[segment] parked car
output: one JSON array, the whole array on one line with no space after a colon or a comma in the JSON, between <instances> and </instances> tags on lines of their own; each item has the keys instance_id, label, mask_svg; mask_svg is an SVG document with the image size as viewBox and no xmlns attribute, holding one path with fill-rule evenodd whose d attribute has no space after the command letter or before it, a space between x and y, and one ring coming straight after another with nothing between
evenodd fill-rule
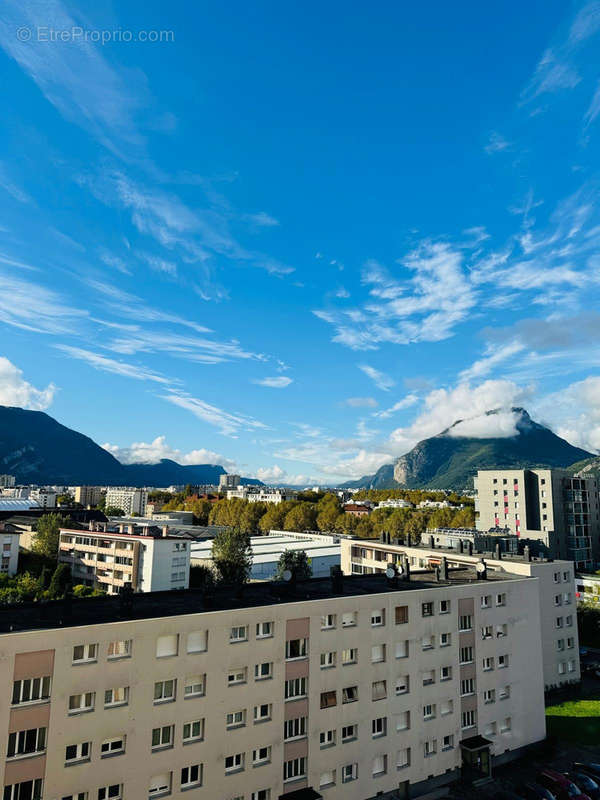
<instances>
[{"instance_id":1,"label":"parked car","mask_svg":"<svg viewBox=\"0 0 600 800\"><path fill-rule=\"evenodd\" d=\"M526 799L527 800L556 800L555 795L542 785L534 782L531 782L524 785L521 791Z\"/></svg>"},{"instance_id":2,"label":"parked car","mask_svg":"<svg viewBox=\"0 0 600 800\"><path fill-rule=\"evenodd\" d=\"M596 762L574 762L572 766L574 771L580 772L584 774L589 775L593 780L600 779L600 763Z\"/></svg>"},{"instance_id":3,"label":"parked car","mask_svg":"<svg viewBox=\"0 0 600 800\"><path fill-rule=\"evenodd\" d=\"M588 775L579 771L573 771L568 773L564 773L566 777L572 781L593 800L600 800L600 778L594 779Z\"/></svg>"},{"instance_id":4,"label":"parked car","mask_svg":"<svg viewBox=\"0 0 600 800\"><path fill-rule=\"evenodd\" d=\"M538 776L538 782L550 790L555 796L556 800L591 800L588 795L582 792L577 785L555 770L548 768L541 771Z\"/></svg>"}]
</instances>

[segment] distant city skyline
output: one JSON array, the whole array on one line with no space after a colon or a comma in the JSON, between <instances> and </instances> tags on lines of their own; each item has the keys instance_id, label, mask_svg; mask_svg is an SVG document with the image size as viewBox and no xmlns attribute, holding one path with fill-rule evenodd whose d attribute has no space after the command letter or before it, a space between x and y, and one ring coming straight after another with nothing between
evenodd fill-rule
<instances>
[{"instance_id":1,"label":"distant city skyline","mask_svg":"<svg viewBox=\"0 0 600 800\"><path fill-rule=\"evenodd\" d=\"M0 404L47 411L58 421L93 438L125 463L171 458L183 464L214 463L272 484L334 484L370 473L461 418L465 436L511 435L514 431L516 405L576 446L600 451L600 250L599 177L600 77L596 53L600 36L600 3L507 3L499 10L479 4L426 6L268 3L198 6L136 2L95 4L6 0L0 21L0 49L6 113L0 136Z\"/></svg>"}]
</instances>

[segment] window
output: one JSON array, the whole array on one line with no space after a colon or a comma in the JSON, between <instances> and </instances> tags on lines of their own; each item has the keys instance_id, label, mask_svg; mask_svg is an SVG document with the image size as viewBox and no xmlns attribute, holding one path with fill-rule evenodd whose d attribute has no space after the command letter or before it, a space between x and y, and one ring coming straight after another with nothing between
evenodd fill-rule
<instances>
[{"instance_id":1,"label":"window","mask_svg":"<svg viewBox=\"0 0 600 800\"><path fill-rule=\"evenodd\" d=\"M387 733L387 717L381 717L372 720L372 738L384 737Z\"/></svg>"},{"instance_id":2,"label":"window","mask_svg":"<svg viewBox=\"0 0 600 800\"><path fill-rule=\"evenodd\" d=\"M350 686L342 689L342 704L354 702L358 700L358 686Z\"/></svg>"},{"instance_id":3,"label":"window","mask_svg":"<svg viewBox=\"0 0 600 800\"><path fill-rule=\"evenodd\" d=\"M254 723L266 721L271 719L272 709L271 704L261 704L254 707Z\"/></svg>"},{"instance_id":4,"label":"window","mask_svg":"<svg viewBox=\"0 0 600 800\"><path fill-rule=\"evenodd\" d=\"M395 688L395 694L400 695L405 694L409 692L409 675L399 677L396 681Z\"/></svg>"},{"instance_id":5,"label":"window","mask_svg":"<svg viewBox=\"0 0 600 800\"><path fill-rule=\"evenodd\" d=\"M88 800L88 793L84 791L85 792L80 792L62 797L62 800Z\"/></svg>"},{"instance_id":6,"label":"window","mask_svg":"<svg viewBox=\"0 0 600 800\"><path fill-rule=\"evenodd\" d=\"M429 670L424 672L422 680L423 686L431 685L435 683L435 670Z\"/></svg>"},{"instance_id":7,"label":"window","mask_svg":"<svg viewBox=\"0 0 600 800\"><path fill-rule=\"evenodd\" d=\"M422 649L424 650L433 649L435 645L435 637L432 635L427 635L422 638Z\"/></svg>"},{"instance_id":8,"label":"window","mask_svg":"<svg viewBox=\"0 0 600 800\"><path fill-rule=\"evenodd\" d=\"M286 640L286 660L292 660L307 657L308 641L305 637L301 639Z\"/></svg>"},{"instance_id":9,"label":"window","mask_svg":"<svg viewBox=\"0 0 600 800\"><path fill-rule=\"evenodd\" d=\"M563 661L558 663L558 673L561 675L565 673L565 662Z\"/></svg>"},{"instance_id":10,"label":"window","mask_svg":"<svg viewBox=\"0 0 600 800\"><path fill-rule=\"evenodd\" d=\"M353 611L354 612L344 612L342 615L342 627L351 627L356 626L357 622L357 612Z\"/></svg>"},{"instance_id":11,"label":"window","mask_svg":"<svg viewBox=\"0 0 600 800\"><path fill-rule=\"evenodd\" d=\"M568 571L564 571L563 574L563 581L567 582L570 581L570 572Z\"/></svg>"},{"instance_id":12,"label":"window","mask_svg":"<svg viewBox=\"0 0 600 800\"><path fill-rule=\"evenodd\" d=\"M253 750L253 766L260 766L269 763L271 759L271 746L264 746L263 747L257 748Z\"/></svg>"},{"instance_id":13,"label":"window","mask_svg":"<svg viewBox=\"0 0 600 800\"><path fill-rule=\"evenodd\" d=\"M320 708L323 709L333 707L337 705L337 699L335 689L330 691L326 691L321 693L320 698Z\"/></svg>"},{"instance_id":14,"label":"window","mask_svg":"<svg viewBox=\"0 0 600 800\"><path fill-rule=\"evenodd\" d=\"M95 662L97 659L98 644L86 644L84 645L78 645L73 648L73 655L72 664Z\"/></svg>"},{"instance_id":15,"label":"window","mask_svg":"<svg viewBox=\"0 0 600 800\"><path fill-rule=\"evenodd\" d=\"M396 731L398 732L410 729L410 711L406 710L396 715Z\"/></svg>"},{"instance_id":16,"label":"window","mask_svg":"<svg viewBox=\"0 0 600 800\"><path fill-rule=\"evenodd\" d=\"M440 670L440 680L443 681L450 680L452 677L452 667L450 666L443 666Z\"/></svg>"},{"instance_id":17,"label":"window","mask_svg":"<svg viewBox=\"0 0 600 800\"><path fill-rule=\"evenodd\" d=\"M195 675L193 676L186 677L184 687L184 699L203 696L205 692L205 675Z\"/></svg>"},{"instance_id":18,"label":"window","mask_svg":"<svg viewBox=\"0 0 600 800\"><path fill-rule=\"evenodd\" d=\"M466 696L474 694L475 690L475 682L473 678L462 679L460 684L461 690L461 696Z\"/></svg>"},{"instance_id":19,"label":"window","mask_svg":"<svg viewBox=\"0 0 600 800\"><path fill-rule=\"evenodd\" d=\"M267 621L265 622L261 622L256 624L256 638L269 638L273 636L273 631L274 625L272 621Z\"/></svg>"},{"instance_id":20,"label":"window","mask_svg":"<svg viewBox=\"0 0 600 800\"><path fill-rule=\"evenodd\" d=\"M396 643L395 648L395 656L397 659L404 658L408 657L409 653L409 645L408 640L404 640Z\"/></svg>"},{"instance_id":21,"label":"window","mask_svg":"<svg viewBox=\"0 0 600 800\"><path fill-rule=\"evenodd\" d=\"M395 625L402 624L408 624L408 606L396 606L395 611Z\"/></svg>"},{"instance_id":22,"label":"window","mask_svg":"<svg viewBox=\"0 0 600 800\"><path fill-rule=\"evenodd\" d=\"M204 733L204 719L200 719L183 724L183 743L185 744L202 740Z\"/></svg>"},{"instance_id":23,"label":"window","mask_svg":"<svg viewBox=\"0 0 600 800\"><path fill-rule=\"evenodd\" d=\"M372 766L372 773L373 777L383 775L387 773L387 755L378 755L373 759Z\"/></svg>"},{"instance_id":24,"label":"window","mask_svg":"<svg viewBox=\"0 0 600 800\"><path fill-rule=\"evenodd\" d=\"M494 658L492 657L485 657L483 660L483 670L486 671L490 671L494 669Z\"/></svg>"},{"instance_id":25,"label":"window","mask_svg":"<svg viewBox=\"0 0 600 800\"><path fill-rule=\"evenodd\" d=\"M122 796L122 784L112 784L105 787L101 787L98 791L98 800L121 800Z\"/></svg>"},{"instance_id":26,"label":"window","mask_svg":"<svg viewBox=\"0 0 600 800\"><path fill-rule=\"evenodd\" d=\"M451 634L449 633L441 633L440 636L440 647L450 646L451 642Z\"/></svg>"},{"instance_id":27,"label":"window","mask_svg":"<svg viewBox=\"0 0 600 800\"><path fill-rule=\"evenodd\" d=\"M379 609L371 612L370 618L372 627L381 626L385 624L385 609Z\"/></svg>"},{"instance_id":28,"label":"window","mask_svg":"<svg viewBox=\"0 0 600 800\"><path fill-rule=\"evenodd\" d=\"M492 638L493 634L493 626L489 625L481 628L481 635L482 639L487 639Z\"/></svg>"},{"instance_id":29,"label":"window","mask_svg":"<svg viewBox=\"0 0 600 800\"><path fill-rule=\"evenodd\" d=\"M95 692L92 692L78 694L69 696L69 714L82 713L92 711L94 710L95 696Z\"/></svg>"},{"instance_id":30,"label":"window","mask_svg":"<svg viewBox=\"0 0 600 800\"><path fill-rule=\"evenodd\" d=\"M344 765L342 768L342 783L350 782L357 779L358 775L358 763L351 763L353 764Z\"/></svg>"},{"instance_id":31,"label":"window","mask_svg":"<svg viewBox=\"0 0 600 800\"><path fill-rule=\"evenodd\" d=\"M442 751L446 751L454 748L454 736L451 734L444 736L442 742Z\"/></svg>"},{"instance_id":32,"label":"window","mask_svg":"<svg viewBox=\"0 0 600 800\"><path fill-rule=\"evenodd\" d=\"M41 800L43 785L43 779L39 778L33 780L29 780L16 784L8 785L4 787L3 800Z\"/></svg>"},{"instance_id":33,"label":"window","mask_svg":"<svg viewBox=\"0 0 600 800\"><path fill-rule=\"evenodd\" d=\"M269 679L273 677L273 662L265 662L263 663L255 665L255 680L264 680Z\"/></svg>"},{"instance_id":34,"label":"window","mask_svg":"<svg viewBox=\"0 0 600 800\"><path fill-rule=\"evenodd\" d=\"M422 604L422 617L428 617L433 616L434 612L434 606L433 602L426 602Z\"/></svg>"},{"instance_id":35,"label":"window","mask_svg":"<svg viewBox=\"0 0 600 800\"><path fill-rule=\"evenodd\" d=\"M475 726L476 722L476 714L475 710L470 710L461 713L461 725L462 729L466 729Z\"/></svg>"},{"instance_id":36,"label":"window","mask_svg":"<svg viewBox=\"0 0 600 800\"><path fill-rule=\"evenodd\" d=\"M47 677L30 678L14 681L13 683L12 704L15 705L27 703L42 702L50 698L51 679L48 675Z\"/></svg>"},{"instance_id":37,"label":"window","mask_svg":"<svg viewBox=\"0 0 600 800\"><path fill-rule=\"evenodd\" d=\"M381 644L372 646L371 661L373 663L378 663L385 662L386 658L386 644Z\"/></svg>"},{"instance_id":38,"label":"window","mask_svg":"<svg viewBox=\"0 0 600 800\"><path fill-rule=\"evenodd\" d=\"M305 697L307 693L307 678L305 677L287 680L285 683L285 700Z\"/></svg>"},{"instance_id":39,"label":"window","mask_svg":"<svg viewBox=\"0 0 600 800\"><path fill-rule=\"evenodd\" d=\"M447 600L441 600L439 604L439 613L442 614L450 613L451 603L450 605L450 600L446 599Z\"/></svg>"},{"instance_id":40,"label":"window","mask_svg":"<svg viewBox=\"0 0 600 800\"><path fill-rule=\"evenodd\" d=\"M319 735L320 748L322 749L336 745L336 730L327 730L325 731L321 731Z\"/></svg>"},{"instance_id":41,"label":"window","mask_svg":"<svg viewBox=\"0 0 600 800\"><path fill-rule=\"evenodd\" d=\"M101 745L101 757L105 757L111 755L121 754L125 752L125 735L104 740Z\"/></svg>"},{"instance_id":42,"label":"window","mask_svg":"<svg viewBox=\"0 0 600 800\"><path fill-rule=\"evenodd\" d=\"M358 650L359 649L355 648L342 649L342 665L347 665L356 664L358 659Z\"/></svg>"},{"instance_id":43,"label":"window","mask_svg":"<svg viewBox=\"0 0 600 800\"><path fill-rule=\"evenodd\" d=\"M506 733L510 732L512 725L511 719L512 718L508 717L503 720L503 721L500 728L501 733Z\"/></svg>"},{"instance_id":44,"label":"window","mask_svg":"<svg viewBox=\"0 0 600 800\"><path fill-rule=\"evenodd\" d=\"M427 757L434 755L437 751L437 740L435 739L425 740L424 747L424 756Z\"/></svg>"},{"instance_id":45,"label":"window","mask_svg":"<svg viewBox=\"0 0 600 800\"><path fill-rule=\"evenodd\" d=\"M563 626L563 617L557 617L556 620L556 628L562 628Z\"/></svg>"},{"instance_id":46,"label":"window","mask_svg":"<svg viewBox=\"0 0 600 800\"><path fill-rule=\"evenodd\" d=\"M473 648L470 646L460 648L460 664L472 663L473 659Z\"/></svg>"},{"instance_id":47,"label":"window","mask_svg":"<svg viewBox=\"0 0 600 800\"><path fill-rule=\"evenodd\" d=\"M247 641L248 635L248 630L247 626L233 626L230 631L230 643L242 642Z\"/></svg>"},{"instance_id":48,"label":"window","mask_svg":"<svg viewBox=\"0 0 600 800\"><path fill-rule=\"evenodd\" d=\"M336 627L336 618L337 620L336 614L326 614L321 617L321 630L327 630L332 629Z\"/></svg>"},{"instance_id":49,"label":"window","mask_svg":"<svg viewBox=\"0 0 600 800\"><path fill-rule=\"evenodd\" d=\"M321 669L335 667L336 661L336 654L336 651L326 652L320 654L320 665Z\"/></svg>"},{"instance_id":50,"label":"window","mask_svg":"<svg viewBox=\"0 0 600 800\"><path fill-rule=\"evenodd\" d=\"M246 709L230 712L226 715L226 726L228 729L241 727L246 724L246 710Z\"/></svg>"},{"instance_id":51,"label":"window","mask_svg":"<svg viewBox=\"0 0 600 800\"><path fill-rule=\"evenodd\" d=\"M7 758L14 758L20 756L44 752L46 745L46 727L39 727L10 733L8 739Z\"/></svg>"},{"instance_id":52,"label":"window","mask_svg":"<svg viewBox=\"0 0 600 800\"><path fill-rule=\"evenodd\" d=\"M489 608L491 605L491 595L484 595L482 596L481 597L481 608L484 609Z\"/></svg>"},{"instance_id":53,"label":"window","mask_svg":"<svg viewBox=\"0 0 600 800\"><path fill-rule=\"evenodd\" d=\"M79 761L89 760L91 749L91 742L83 742L81 743L66 746L65 753L65 762L68 763Z\"/></svg>"},{"instance_id":54,"label":"window","mask_svg":"<svg viewBox=\"0 0 600 800\"><path fill-rule=\"evenodd\" d=\"M150 797L171 793L171 782L172 772L167 772L152 777L149 784L148 792Z\"/></svg>"},{"instance_id":55,"label":"window","mask_svg":"<svg viewBox=\"0 0 600 800\"><path fill-rule=\"evenodd\" d=\"M510 695L510 687L511 686L507 685L500 688L498 694L499 700L509 699Z\"/></svg>"},{"instance_id":56,"label":"window","mask_svg":"<svg viewBox=\"0 0 600 800\"><path fill-rule=\"evenodd\" d=\"M485 727L484 731L484 735L487 736L495 736L497 732L497 723L494 721L492 721Z\"/></svg>"},{"instance_id":57,"label":"window","mask_svg":"<svg viewBox=\"0 0 600 800\"><path fill-rule=\"evenodd\" d=\"M567 647L570 649L574 648L574 644L575 642L574 637L568 637L567 640Z\"/></svg>"},{"instance_id":58,"label":"window","mask_svg":"<svg viewBox=\"0 0 600 800\"><path fill-rule=\"evenodd\" d=\"M159 681L154 684L154 703L156 704L166 702L174 701L176 694L176 680L172 679L171 680Z\"/></svg>"},{"instance_id":59,"label":"window","mask_svg":"<svg viewBox=\"0 0 600 800\"><path fill-rule=\"evenodd\" d=\"M572 615L567 615L565 619L565 623L567 627L573 626L572 625L573 623L573 619Z\"/></svg>"},{"instance_id":60,"label":"window","mask_svg":"<svg viewBox=\"0 0 600 800\"><path fill-rule=\"evenodd\" d=\"M176 656L178 653L178 644L179 638L177 633L173 635L158 636L156 644L156 656L157 658Z\"/></svg>"},{"instance_id":61,"label":"window","mask_svg":"<svg viewBox=\"0 0 600 800\"><path fill-rule=\"evenodd\" d=\"M132 640L116 640L109 643L108 648L108 654L107 652L108 659L113 660L130 657L132 650Z\"/></svg>"},{"instance_id":62,"label":"window","mask_svg":"<svg viewBox=\"0 0 600 800\"><path fill-rule=\"evenodd\" d=\"M375 701L387 698L387 685L385 680L381 680L379 681L374 681L372 684L372 700ZM358 688L354 687L356 690L356 699L358 699Z\"/></svg>"},{"instance_id":63,"label":"window","mask_svg":"<svg viewBox=\"0 0 600 800\"><path fill-rule=\"evenodd\" d=\"M436 704L427 704L423 706L423 720L429 720L435 718L436 714Z\"/></svg>"},{"instance_id":64,"label":"window","mask_svg":"<svg viewBox=\"0 0 600 800\"><path fill-rule=\"evenodd\" d=\"M187 634L187 653L192 654L206 652L207 650L208 636L208 632L204 630L199 631L194 631Z\"/></svg>"},{"instance_id":65,"label":"window","mask_svg":"<svg viewBox=\"0 0 600 800\"><path fill-rule=\"evenodd\" d=\"M343 743L348 743L346 742L352 741L358 738L358 724L351 724L351 725L342 726L342 730L341 734Z\"/></svg>"},{"instance_id":66,"label":"window","mask_svg":"<svg viewBox=\"0 0 600 800\"><path fill-rule=\"evenodd\" d=\"M459 618L459 631L468 631L472 630L472 619L471 615L461 615Z\"/></svg>"},{"instance_id":67,"label":"window","mask_svg":"<svg viewBox=\"0 0 600 800\"><path fill-rule=\"evenodd\" d=\"M506 593L501 593L496 595L496 606L506 606Z\"/></svg>"},{"instance_id":68,"label":"window","mask_svg":"<svg viewBox=\"0 0 600 800\"><path fill-rule=\"evenodd\" d=\"M321 774L319 780L319 788L323 788L335 785L336 779L336 770L335 769L327 771Z\"/></svg>"},{"instance_id":69,"label":"window","mask_svg":"<svg viewBox=\"0 0 600 800\"><path fill-rule=\"evenodd\" d=\"M225 772L231 772L245 769L244 768L244 753L237 753L239 754L232 755L225 757Z\"/></svg>"},{"instance_id":70,"label":"window","mask_svg":"<svg viewBox=\"0 0 600 800\"><path fill-rule=\"evenodd\" d=\"M306 757L300 757L284 762L283 776L284 782L286 781L295 780L306 775Z\"/></svg>"},{"instance_id":71,"label":"window","mask_svg":"<svg viewBox=\"0 0 600 800\"><path fill-rule=\"evenodd\" d=\"M174 742L174 726L172 725L154 728L152 731L151 742L151 746L153 750L155 749L172 747Z\"/></svg>"},{"instance_id":72,"label":"window","mask_svg":"<svg viewBox=\"0 0 600 800\"><path fill-rule=\"evenodd\" d=\"M104 706L107 708L124 705L128 704L129 694L129 687L117 687L105 690L104 697Z\"/></svg>"},{"instance_id":73,"label":"window","mask_svg":"<svg viewBox=\"0 0 600 800\"><path fill-rule=\"evenodd\" d=\"M554 582L556 583L560 582L560 572L554 572L553 575Z\"/></svg>"},{"instance_id":74,"label":"window","mask_svg":"<svg viewBox=\"0 0 600 800\"><path fill-rule=\"evenodd\" d=\"M396 765L399 770L410 766L411 760L411 752L410 747L405 747L397 751Z\"/></svg>"},{"instance_id":75,"label":"window","mask_svg":"<svg viewBox=\"0 0 600 800\"><path fill-rule=\"evenodd\" d=\"M507 655L502 655L498 656L498 668L504 668L508 667L509 663L509 656Z\"/></svg>"},{"instance_id":76,"label":"window","mask_svg":"<svg viewBox=\"0 0 600 800\"><path fill-rule=\"evenodd\" d=\"M496 702L495 701L495 690L493 689L487 689L489 690L484 690L483 695L483 699L484 703L488 704Z\"/></svg>"},{"instance_id":77,"label":"window","mask_svg":"<svg viewBox=\"0 0 600 800\"><path fill-rule=\"evenodd\" d=\"M567 666L568 672L574 672L575 670L575 663L572 659L567 662Z\"/></svg>"},{"instance_id":78,"label":"window","mask_svg":"<svg viewBox=\"0 0 600 800\"><path fill-rule=\"evenodd\" d=\"M198 787L202 785L203 765L201 764L181 768L181 788L187 788Z\"/></svg>"},{"instance_id":79,"label":"window","mask_svg":"<svg viewBox=\"0 0 600 800\"><path fill-rule=\"evenodd\" d=\"M247 679L247 667L241 667L233 670L229 672L227 680L229 686L246 683Z\"/></svg>"},{"instance_id":80,"label":"window","mask_svg":"<svg viewBox=\"0 0 600 800\"><path fill-rule=\"evenodd\" d=\"M251 795L251 800L270 800L271 796L271 792L270 788L262 789L261 790L253 791ZM232 800L244 800L242 796L242 798L235 798Z\"/></svg>"},{"instance_id":81,"label":"window","mask_svg":"<svg viewBox=\"0 0 600 800\"><path fill-rule=\"evenodd\" d=\"M441 702L440 715L443 716L450 714L453 712L454 703L453 699L448 699Z\"/></svg>"},{"instance_id":82,"label":"window","mask_svg":"<svg viewBox=\"0 0 600 800\"><path fill-rule=\"evenodd\" d=\"M307 717L298 717L284 721L284 741L287 741L305 737L307 729Z\"/></svg>"}]
</instances>

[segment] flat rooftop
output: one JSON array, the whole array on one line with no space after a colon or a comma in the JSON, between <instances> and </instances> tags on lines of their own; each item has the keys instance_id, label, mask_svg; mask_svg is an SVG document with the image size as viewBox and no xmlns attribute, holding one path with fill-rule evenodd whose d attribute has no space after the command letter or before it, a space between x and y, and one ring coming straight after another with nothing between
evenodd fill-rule
<instances>
[{"instance_id":1,"label":"flat rooftop","mask_svg":"<svg viewBox=\"0 0 600 800\"><path fill-rule=\"evenodd\" d=\"M411 573L410 580L399 580L393 587L384 575L343 575L342 592L334 592L331 578L314 578L294 585L275 582L248 583L241 593L230 587L222 587L210 593L194 589L175 591L133 594L129 608L122 597L110 596L29 603L0 607L0 634L148 619L281 604L346 597L408 592L418 590L511 580L531 580L527 577L488 572L488 581L478 580L474 568L450 569L448 580L438 581L433 570Z\"/></svg>"}]
</instances>

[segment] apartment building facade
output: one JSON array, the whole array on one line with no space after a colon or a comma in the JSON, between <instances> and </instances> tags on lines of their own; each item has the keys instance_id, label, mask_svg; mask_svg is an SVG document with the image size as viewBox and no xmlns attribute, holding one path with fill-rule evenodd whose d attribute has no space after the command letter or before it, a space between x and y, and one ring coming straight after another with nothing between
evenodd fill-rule
<instances>
[{"instance_id":1,"label":"apartment building facade","mask_svg":"<svg viewBox=\"0 0 600 800\"><path fill-rule=\"evenodd\" d=\"M561 560L530 559L526 556L504 555L498 558L496 553L469 553L466 549L462 553L453 548L431 547L426 545L412 546L376 541L345 538L341 543L341 563L344 574L371 574L384 573L389 564L401 565L406 558L410 568L414 573L439 567L443 557L451 569L466 566L473 567L484 558L489 574L520 576L534 578L540 610L539 624L542 643L542 664L545 690L579 681L581 677L576 609L577 587L573 562Z\"/></svg>"},{"instance_id":2,"label":"apartment building facade","mask_svg":"<svg viewBox=\"0 0 600 800\"><path fill-rule=\"evenodd\" d=\"M509 758L545 736L537 582L527 577L476 580L473 569L444 582L416 579L393 588L380 576L352 577L332 592L331 581L309 580L299 596L275 597L269 586L254 584L246 588L244 600L225 601L216 593L208 610L197 594L160 596L139 595L133 620L122 610L104 611L119 600L85 601L100 604L93 625L74 601L66 626L54 627L52 618L31 614L32 630L25 609L9 616L0 610L0 633L0 677L11 690L0 699L2 778L6 800L109 800L136 800L164 796L183 799L191 788L200 800L290 800L305 797L333 800L415 797L471 768L474 777L488 773L491 761ZM482 641L477 632L483 623L503 633ZM492 597L489 608L482 609L485 596Z\"/></svg>"},{"instance_id":3,"label":"apartment building facade","mask_svg":"<svg viewBox=\"0 0 600 800\"><path fill-rule=\"evenodd\" d=\"M542 541L553 557L572 560L577 570L584 571L590 569L594 563L600 559L600 501L598 480L594 478L577 478L561 470L541 469L522 470L479 470L475 479L477 527L481 530L500 525L509 527L519 537Z\"/></svg>"},{"instance_id":4,"label":"apartment building facade","mask_svg":"<svg viewBox=\"0 0 600 800\"><path fill-rule=\"evenodd\" d=\"M134 514L138 516L145 516L148 497L148 491L145 489L121 487L108 487L106 495L106 508L114 507L122 510L125 516L130 516Z\"/></svg>"},{"instance_id":5,"label":"apartment building facade","mask_svg":"<svg viewBox=\"0 0 600 800\"><path fill-rule=\"evenodd\" d=\"M74 583L100 587L110 594L119 594L126 585L135 592L153 592L188 588L190 568L190 542L168 535L168 526L163 526L160 535L152 535L146 527L146 535L136 534L134 525L121 525L121 533L107 532L105 523L96 524L90 523L90 531L60 529L58 561L70 566Z\"/></svg>"},{"instance_id":6,"label":"apartment building facade","mask_svg":"<svg viewBox=\"0 0 600 800\"><path fill-rule=\"evenodd\" d=\"M102 496L103 490L101 486L77 486L73 488L74 501L85 507L98 505Z\"/></svg>"}]
</instances>

